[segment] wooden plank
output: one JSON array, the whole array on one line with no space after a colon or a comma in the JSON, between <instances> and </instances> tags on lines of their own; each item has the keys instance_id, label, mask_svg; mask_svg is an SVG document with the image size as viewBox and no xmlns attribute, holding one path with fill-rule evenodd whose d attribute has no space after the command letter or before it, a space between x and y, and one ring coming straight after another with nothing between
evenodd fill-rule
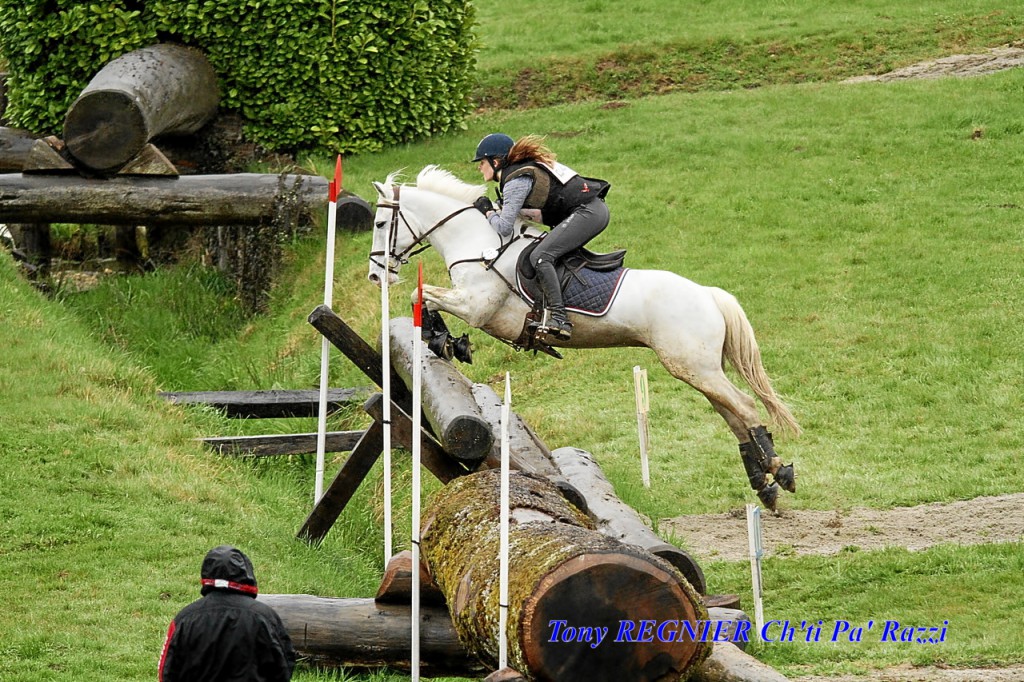
<instances>
[{"instance_id":1,"label":"wooden plank","mask_svg":"<svg viewBox=\"0 0 1024 682\"><path fill-rule=\"evenodd\" d=\"M311 543L319 543L323 539L381 454L383 447L383 428L378 422L373 422L353 449L350 455L311 512L298 532L297 537Z\"/></svg>"},{"instance_id":2,"label":"wooden plank","mask_svg":"<svg viewBox=\"0 0 1024 682\"><path fill-rule=\"evenodd\" d=\"M421 463L444 484L465 475L470 472L456 460L450 457L430 434L423 430L421 444ZM412 447L412 421L410 416L393 401L391 412L392 437L394 442L411 451ZM365 409L377 422L383 422L383 395L376 394L366 402Z\"/></svg>"},{"instance_id":3,"label":"wooden plank","mask_svg":"<svg viewBox=\"0 0 1024 682\"><path fill-rule=\"evenodd\" d=\"M319 409L319 390L300 389L295 390L227 391L161 392L160 396L175 404L194 405L207 405L223 411L231 418L268 418L317 417ZM333 412L352 402L365 399L370 392L370 387L328 389L328 411Z\"/></svg>"},{"instance_id":4,"label":"wooden plank","mask_svg":"<svg viewBox=\"0 0 1024 682\"><path fill-rule=\"evenodd\" d=\"M257 457L310 454L317 451L317 432L311 433L286 434L228 437L209 437L198 439L221 455ZM326 433L325 451L333 453L351 451L358 443L365 431L334 431Z\"/></svg>"}]
</instances>

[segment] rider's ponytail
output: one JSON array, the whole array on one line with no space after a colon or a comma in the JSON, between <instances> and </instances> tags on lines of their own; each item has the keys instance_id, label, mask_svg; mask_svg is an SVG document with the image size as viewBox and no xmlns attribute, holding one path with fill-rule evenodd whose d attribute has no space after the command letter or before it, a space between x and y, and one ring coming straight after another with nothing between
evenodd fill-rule
<instances>
[{"instance_id":1,"label":"rider's ponytail","mask_svg":"<svg viewBox=\"0 0 1024 682\"><path fill-rule=\"evenodd\" d=\"M506 165L510 165L524 161L532 161L552 165L555 161L556 155L544 145L542 136L528 135L516 141L506 157Z\"/></svg>"}]
</instances>

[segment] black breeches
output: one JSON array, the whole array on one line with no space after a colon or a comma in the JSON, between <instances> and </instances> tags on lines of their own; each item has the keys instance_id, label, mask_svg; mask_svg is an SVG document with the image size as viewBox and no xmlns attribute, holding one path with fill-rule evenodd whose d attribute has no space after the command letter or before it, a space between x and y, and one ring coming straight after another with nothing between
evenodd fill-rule
<instances>
[{"instance_id":1,"label":"black breeches","mask_svg":"<svg viewBox=\"0 0 1024 682\"><path fill-rule=\"evenodd\" d=\"M558 259L584 245L604 230L609 223L610 217L609 209L603 200L596 199L577 208L572 214L552 229L535 249L532 258L544 294L546 307L563 307L563 302L554 264Z\"/></svg>"}]
</instances>

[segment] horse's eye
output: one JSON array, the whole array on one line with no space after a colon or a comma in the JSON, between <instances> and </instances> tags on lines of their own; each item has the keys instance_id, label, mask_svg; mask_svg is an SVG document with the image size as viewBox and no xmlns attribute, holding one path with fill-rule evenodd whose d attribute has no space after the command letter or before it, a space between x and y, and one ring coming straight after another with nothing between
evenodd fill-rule
<instances>
[{"instance_id":1,"label":"horse's eye","mask_svg":"<svg viewBox=\"0 0 1024 682\"><path fill-rule=\"evenodd\" d=\"M386 223L385 221L376 221L375 224L376 229L382 229L385 227Z\"/></svg>"}]
</instances>

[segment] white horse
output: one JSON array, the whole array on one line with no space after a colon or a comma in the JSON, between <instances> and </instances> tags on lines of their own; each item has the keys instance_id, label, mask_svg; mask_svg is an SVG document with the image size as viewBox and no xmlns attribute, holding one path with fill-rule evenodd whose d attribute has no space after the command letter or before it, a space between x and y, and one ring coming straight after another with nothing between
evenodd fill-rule
<instances>
[{"instance_id":1,"label":"white horse","mask_svg":"<svg viewBox=\"0 0 1024 682\"><path fill-rule=\"evenodd\" d=\"M645 346L654 350L666 370L702 393L727 423L738 440L741 456L752 487L764 504L774 511L779 486L795 492L793 465L784 465L775 453L772 438L759 417L755 401L729 381L722 367L727 358L761 401L775 424L798 435L801 429L786 404L776 394L765 371L751 325L735 297L720 288L703 286L668 271L628 269L621 280L616 298L605 314L599 317L571 313L572 339L552 345L574 348ZM480 212L469 205L486 191L486 186L466 184L437 166L427 166L418 174L416 185L397 184L395 174L375 186L378 196L368 278L379 286L383 275L396 282L398 269L420 250L432 245L446 262L452 288L423 285L426 309L445 311L499 339L513 343L524 331L524 320L531 308L512 288L518 255L534 241L518 235L541 235L534 228L517 229L513 243L505 245ZM384 258L386 239L391 252Z\"/></svg>"}]
</instances>

